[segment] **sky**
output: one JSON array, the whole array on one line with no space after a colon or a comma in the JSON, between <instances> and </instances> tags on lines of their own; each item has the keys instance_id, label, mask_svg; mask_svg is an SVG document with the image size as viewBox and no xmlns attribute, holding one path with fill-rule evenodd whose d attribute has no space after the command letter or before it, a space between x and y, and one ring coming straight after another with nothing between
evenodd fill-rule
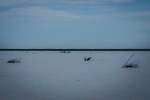
<instances>
[{"instance_id":1,"label":"sky","mask_svg":"<svg viewBox=\"0 0 150 100\"><path fill-rule=\"evenodd\" d=\"M127 49L131 48L132 49L150 49L150 0L0 0L0 49L16 49L14 48L21 49L63 49L61 48L70 49Z\"/></svg>"}]
</instances>

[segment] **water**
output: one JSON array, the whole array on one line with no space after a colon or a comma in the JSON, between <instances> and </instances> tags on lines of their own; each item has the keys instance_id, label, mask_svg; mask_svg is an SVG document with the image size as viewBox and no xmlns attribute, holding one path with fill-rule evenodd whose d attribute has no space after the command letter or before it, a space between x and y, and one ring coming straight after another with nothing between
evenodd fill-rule
<instances>
[{"instance_id":1,"label":"water","mask_svg":"<svg viewBox=\"0 0 150 100\"><path fill-rule=\"evenodd\" d=\"M131 58L130 62L137 60L141 61L141 65L137 68L121 68L124 64L134 52L109 52L107 51L103 52L99 51L85 52L84 51L67 53L62 53L55 51L41 51L43 52L37 51L24 52L18 51L1 51L0 54L0 98L2 100L42 100L40 99L47 100L149 100L150 98L150 65L150 52L135 52L135 55ZM21 56L21 63L6 63L9 59L16 58ZM92 57L91 61L84 61L84 57Z\"/></svg>"}]
</instances>

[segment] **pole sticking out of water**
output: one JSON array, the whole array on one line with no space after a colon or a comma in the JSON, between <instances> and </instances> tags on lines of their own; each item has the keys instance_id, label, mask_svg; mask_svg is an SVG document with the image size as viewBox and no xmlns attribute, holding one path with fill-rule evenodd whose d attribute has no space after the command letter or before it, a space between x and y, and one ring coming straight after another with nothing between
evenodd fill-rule
<instances>
[{"instance_id":1,"label":"pole sticking out of water","mask_svg":"<svg viewBox=\"0 0 150 100\"><path fill-rule=\"evenodd\" d=\"M135 53L133 53L133 54L127 61L123 66L124 68L128 62L133 56Z\"/></svg>"}]
</instances>

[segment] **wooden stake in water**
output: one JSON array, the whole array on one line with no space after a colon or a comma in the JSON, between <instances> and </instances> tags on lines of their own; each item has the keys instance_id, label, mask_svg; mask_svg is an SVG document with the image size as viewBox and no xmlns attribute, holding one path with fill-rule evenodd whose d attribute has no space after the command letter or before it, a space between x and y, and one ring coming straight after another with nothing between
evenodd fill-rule
<instances>
[{"instance_id":1,"label":"wooden stake in water","mask_svg":"<svg viewBox=\"0 0 150 100\"><path fill-rule=\"evenodd\" d=\"M122 66L125 67L128 62L133 56L135 53L127 60L127 62Z\"/></svg>"}]
</instances>

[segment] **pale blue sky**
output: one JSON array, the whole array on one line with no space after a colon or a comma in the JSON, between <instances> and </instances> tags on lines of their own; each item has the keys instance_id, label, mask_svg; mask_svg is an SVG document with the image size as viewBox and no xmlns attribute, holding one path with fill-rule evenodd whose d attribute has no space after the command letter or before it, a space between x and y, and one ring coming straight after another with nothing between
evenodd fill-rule
<instances>
[{"instance_id":1,"label":"pale blue sky","mask_svg":"<svg viewBox=\"0 0 150 100\"><path fill-rule=\"evenodd\" d=\"M31 48L37 49L50 48L77 48L81 49L92 48L102 49L107 48L150 48L150 0L0 0L0 48L22 48L26 49Z\"/></svg>"}]
</instances>

